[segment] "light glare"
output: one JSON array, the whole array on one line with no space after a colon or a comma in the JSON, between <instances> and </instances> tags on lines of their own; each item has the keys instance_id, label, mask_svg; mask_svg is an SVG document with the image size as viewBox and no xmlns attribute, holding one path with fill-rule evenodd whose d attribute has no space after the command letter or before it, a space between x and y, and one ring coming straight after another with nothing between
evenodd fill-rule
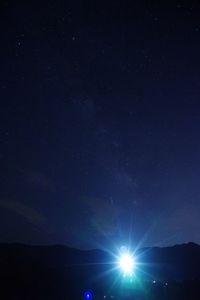
<instances>
[{"instance_id":1,"label":"light glare","mask_svg":"<svg viewBox=\"0 0 200 300\"><path fill-rule=\"evenodd\" d=\"M127 253L123 253L119 259L119 266L122 271L124 274L125 275L132 275L134 270L135 260L134 262L134 257L131 255Z\"/></svg>"}]
</instances>

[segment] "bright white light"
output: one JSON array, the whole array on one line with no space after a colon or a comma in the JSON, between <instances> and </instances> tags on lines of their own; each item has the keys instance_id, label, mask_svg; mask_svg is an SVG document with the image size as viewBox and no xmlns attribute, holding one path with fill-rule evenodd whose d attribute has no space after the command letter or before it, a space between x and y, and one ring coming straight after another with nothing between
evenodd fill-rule
<instances>
[{"instance_id":1,"label":"bright white light","mask_svg":"<svg viewBox=\"0 0 200 300\"><path fill-rule=\"evenodd\" d=\"M125 275L132 275L134 270L135 265L135 261L133 256L128 253L123 253L119 259L119 266L122 271L124 274Z\"/></svg>"}]
</instances>

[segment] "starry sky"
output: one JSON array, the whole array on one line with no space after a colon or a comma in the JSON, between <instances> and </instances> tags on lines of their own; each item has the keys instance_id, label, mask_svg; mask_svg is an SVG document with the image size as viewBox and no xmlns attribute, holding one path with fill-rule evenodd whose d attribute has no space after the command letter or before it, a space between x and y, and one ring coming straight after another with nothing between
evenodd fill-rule
<instances>
[{"instance_id":1,"label":"starry sky","mask_svg":"<svg viewBox=\"0 0 200 300\"><path fill-rule=\"evenodd\" d=\"M31 244L63 244L84 249L94 248L131 242L143 246L163 246L192 241L200 244L200 54L200 1L103 1L45 1L2 1L0 7L0 28L1 34L0 67L0 242L19 242Z\"/></svg>"}]
</instances>

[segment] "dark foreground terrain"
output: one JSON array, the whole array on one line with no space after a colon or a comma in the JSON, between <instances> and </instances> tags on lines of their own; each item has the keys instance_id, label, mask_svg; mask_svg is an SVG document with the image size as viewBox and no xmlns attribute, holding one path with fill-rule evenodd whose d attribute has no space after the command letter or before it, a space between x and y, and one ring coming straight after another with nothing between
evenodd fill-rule
<instances>
[{"instance_id":1,"label":"dark foreground terrain","mask_svg":"<svg viewBox=\"0 0 200 300\"><path fill-rule=\"evenodd\" d=\"M187 244L164 248L152 248L140 249L137 254L140 264L133 280L128 282L120 276L119 270L109 271L115 266L114 258L109 254L99 250L86 251L82 251L62 246L29 246L17 244L0 244L0 295L1 299L54 299L58 300L63 299L83 299L83 292L88 289L92 291L93 295L93 299L176 299L200 300L200 246L192 243Z\"/></svg>"}]
</instances>

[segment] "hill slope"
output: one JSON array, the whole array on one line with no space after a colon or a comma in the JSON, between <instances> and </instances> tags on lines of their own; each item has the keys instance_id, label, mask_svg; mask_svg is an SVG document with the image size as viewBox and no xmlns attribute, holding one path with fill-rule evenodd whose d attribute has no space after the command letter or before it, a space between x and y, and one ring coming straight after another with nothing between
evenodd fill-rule
<instances>
[{"instance_id":1,"label":"hill slope","mask_svg":"<svg viewBox=\"0 0 200 300\"><path fill-rule=\"evenodd\" d=\"M68 299L69 295L73 295L74 300L80 298L81 292L85 287L93 287L101 289L102 286L109 286L115 275L116 277L117 269L113 272L108 272L113 266L114 261L111 255L100 250L83 251L62 246L30 246L18 244L0 244L0 283L1 287L0 291L4 298L13 299L33 299L34 297L46 299ZM140 263L137 273L146 280L155 280L170 281L174 280L183 281L200 280L200 246L192 243L163 248L146 248L138 250L137 254L137 258ZM142 274L149 274L144 276Z\"/></svg>"}]
</instances>

